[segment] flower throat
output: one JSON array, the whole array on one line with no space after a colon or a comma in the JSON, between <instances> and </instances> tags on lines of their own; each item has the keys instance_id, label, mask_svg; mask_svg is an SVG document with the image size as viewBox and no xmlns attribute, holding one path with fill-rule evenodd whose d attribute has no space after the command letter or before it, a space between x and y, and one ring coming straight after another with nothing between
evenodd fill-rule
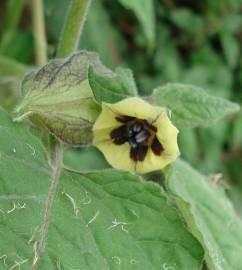
<instances>
[{"instance_id":1,"label":"flower throat","mask_svg":"<svg viewBox=\"0 0 242 270\"><path fill-rule=\"evenodd\" d=\"M146 121L147 120L138 119L134 117L123 115L119 115L121 116L116 116L116 120L122 124L121 126L113 130L110 134L113 143L117 145L121 145L127 142L130 146L130 156L132 160L136 162L139 161L144 161L145 158L150 147L154 155L160 156L164 150L163 146L159 141L156 135L157 129L156 127Z\"/></svg>"}]
</instances>

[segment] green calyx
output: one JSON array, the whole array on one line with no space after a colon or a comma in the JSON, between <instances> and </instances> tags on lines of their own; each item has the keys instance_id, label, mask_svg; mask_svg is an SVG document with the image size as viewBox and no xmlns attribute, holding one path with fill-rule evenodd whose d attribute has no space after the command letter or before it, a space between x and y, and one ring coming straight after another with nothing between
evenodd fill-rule
<instances>
[{"instance_id":1,"label":"green calyx","mask_svg":"<svg viewBox=\"0 0 242 270\"><path fill-rule=\"evenodd\" d=\"M92 127L101 110L100 105L95 101L88 79L88 69L91 64L98 72L108 74L110 71L102 65L97 55L94 53L84 51L80 51L65 59L60 59L52 60L44 66L38 70L30 73L23 80L21 87L23 97L21 102L15 110L15 121L20 121L24 119L28 119L37 127L45 129L65 143L76 145L82 145L89 144L92 140Z\"/></svg>"}]
</instances>

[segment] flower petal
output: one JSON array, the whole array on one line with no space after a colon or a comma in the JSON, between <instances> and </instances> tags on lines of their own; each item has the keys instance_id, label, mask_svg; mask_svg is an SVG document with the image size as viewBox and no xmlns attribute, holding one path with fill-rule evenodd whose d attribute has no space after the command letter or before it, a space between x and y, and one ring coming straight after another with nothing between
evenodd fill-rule
<instances>
[{"instance_id":1,"label":"flower petal","mask_svg":"<svg viewBox=\"0 0 242 270\"><path fill-rule=\"evenodd\" d=\"M117 127L121 125L115 118L117 115L115 111L111 108L110 104L103 103L102 106L102 111L95 123L93 129L95 130L93 131L98 130L110 128L114 128Z\"/></svg>"},{"instance_id":2,"label":"flower petal","mask_svg":"<svg viewBox=\"0 0 242 270\"><path fill-rule=\"evenodd\" d=\"M177 158L177 155L172 156L172 155L163 154L160 156L155 156L151 149L149 149L144 162L137 162L135 169L137 170L134 170L138 173L146 173L151 171L160 170L166 166Z\"/></svg>"},{"instance_id":3,"label":"flower petal","mask_svg":"<svg viewBox=\"0 0 242 270\"><path fill-rule=\"evenodd\" d=\"M97 145L97 146L103 153L107 161L115 168L128 171L134 172L135 170L135 162L131 161L130 156L130 147L128 143L126 143L122 145L116 145L110 142L110 141L108 142L102 142Z\"/></svg>"},{"instance_id":4,"label":"flower petal","mask_svg":"<svg viewBox=\"0 0 242 270\"><path fill-rule=\"evenodd\" d=\"M165 150L163 154L167 155L168 156L176 156L176 158L179 154L179 150L177 142L178 129L172 124L167 114L163 112L159 117L156 122L157 132L156 136L160 142L163 146Z\"/></svg>"},{"instance_id":5,"label":"flower petal","mask_svg":"<svg viewBox=\"0 0 242 270\"><path fill-rule=\"evenodd\" d=\"M133 98L128 98L121 101L117 103L108 105L112 110L118 114L132 116L141 119L150 119L148 120L154 119L161 113L166 110L162 108L157 106L153 106L141 99L140 98L132 97Z\"/></svg>"}]
</instances>

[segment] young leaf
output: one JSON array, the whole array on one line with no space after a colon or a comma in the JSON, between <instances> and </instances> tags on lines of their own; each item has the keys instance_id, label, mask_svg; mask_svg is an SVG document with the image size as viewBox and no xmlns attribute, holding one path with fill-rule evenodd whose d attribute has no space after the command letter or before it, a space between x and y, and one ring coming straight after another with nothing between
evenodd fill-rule
<instances>
[{"instance_id":1,"label":"young leaf","mask_svg":"<svg viewBox=\"0 0 242 270\"><path fill-rule=\"evenodd\" d=\"M213 125L217 121L227 115L237 112L241 108L237 104L225 99L218 97L212 96L208 94L202 89L198 87L191 85L187 85L175 83L173 84L167 84L163 86L156 88L153 93L154 102L159 105L169 108L172 112L171 116L174 123L179 127L187 127L206 126Z\"/></svg>"},{"instance_id":2,"label":"young leaf","mask_svg":"<svg viewBox=\"0 0 242 270\"><path fill-rule=\"evenodd\" d=\"M89 79L89 83L92 89L93 93L95 97L98 102L103 102L114 103L128 97L137 95L137 90L135 82L133 76L132 71L128 69L118 68L116 69L114 74L109 74L105 75L99 73L90 65L88 77Z\"/></svg>"},{"instance_id":3,"label":"young leaf","mask_svg":"<svg viewBox=\"0 0 242 270\"><path fill-rule=\"evenodd\" d=\"M45 270L50 269L91 269L95 270L106 269L121 269L132 270L136 268L142 270L168 269L174 267L180 270L199 269L203 256L203 251L198 241L187 231L175 209L168 203L165 195L159 186L149 182L145 182L139 177L129 173L110 170L84 174L72 172L61 168L59 164L56 168L52 168L48 163L45 150L39 139L33 135L25 125L11 122L6 113L0 112L0 147L1 151L0 174L0 267L6 269L16 268ZM61 177L56 177L52 172L61 170Z\"/></svg>"},{"instance_id":4,"label":"young leaf","mask_svg":"<svg viewBox=\"0 0 242 270\"><path fill-rule=\"evenodd\" d=\"M178 206L182 213L190 229L203 245L206 252L205 254L207 263L211 270L222 270L240 269L242 264L241 250L242 238L242 222L236 214L222 187L219 187L215 180L206 178L193 169L186 163L182 161L178 161L173 164L172 171L168 178L168 188L172 195L173 194Z\"/></svg>"},{"instance_id":5,"label":"young leaf","mask_svg":"<svg viewBox=\"0 0 242 270\"><path fill-rule=\"evenodd\" d=\"M37 126L46 129L64 142L69 144L78 145L91 143L92 138L92 126L96 119L100 111L100 107L95 101L87 79L88 68L91 63L100 72L107 73L112 72L103 66L99 59L97 54L85 51L81 51L72 55L66 59L62 59L52 60L40 69L27 75L23 81L21 87L23 98L21 103L16 110L16 120L21 120L26 118L30 120Z\"/></svg>"}]
</instances>

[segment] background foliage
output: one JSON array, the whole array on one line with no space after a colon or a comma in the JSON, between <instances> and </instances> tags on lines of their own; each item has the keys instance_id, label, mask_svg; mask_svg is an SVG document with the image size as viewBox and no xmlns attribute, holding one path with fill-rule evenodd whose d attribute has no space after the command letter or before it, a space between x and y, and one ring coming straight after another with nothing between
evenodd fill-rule
<instances>
[{"instance_id":1,"label":"background foliage","mask_svg":"<svg viewBox=\"0 0 242 270\"><path fill-rule=\"evenodd\" d=\"M173 0L140 0L132 1L120 0L114 1L102 0L93 0L80 44L80 48L98 52L104 64L111 68L121 65L132 69L141 95L149 95L154 87L161 86L166 82L193 84L204 89L210 94L227 98L242 105L242 55L241 51L242 35L242 0L207 1ZM179 139L182 157L196 168L209 176L211 180L225 188L225 191L230 197L240 217L242 209L242 112L215 124L210 128L181 129ZM28 0L1 0L0 8L0 106L11 112L19 98L19 91L18 87L22 76L32 68L35 63L33 35L31 27L31 8ZM48 45L48 55L50 59L55 56L64 16L70 0L44 0ZM108 165L100 154L92 147L81 150L69 150L65 155L65 164L82 171L104 168L108 168ZM170 192L192 202L193 192L186 194L176 189L177 185L171 181ZM191 209L198 220L205 213L197 213L198 209ZM181 203L181 211L189 216L190 211ZM183 165L178 163L178 170L183 170ZM76 160L77 156L83 160L81 164ZM206 232L206 224L203 224L202 232ZM214 239L205 239L205 245ZM217 194L218 197L224 199L224 194ZM191 180L194 174L191 170ZM96 182L90 176L90 181ZM174 182L178 179L172 178ZM94 157L96 162L92 162Z\"/></svg>"}]
</instances>

